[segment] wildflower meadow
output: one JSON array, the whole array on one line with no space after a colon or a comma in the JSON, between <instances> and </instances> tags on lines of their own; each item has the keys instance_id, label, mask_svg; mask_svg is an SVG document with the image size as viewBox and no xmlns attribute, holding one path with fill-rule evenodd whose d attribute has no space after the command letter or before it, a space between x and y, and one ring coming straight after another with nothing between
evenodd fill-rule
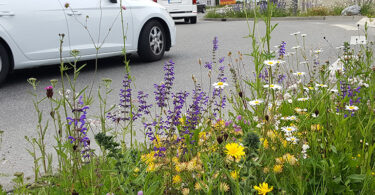
<instances>
[{"instance_id":1,"label":"wildflower meadow","mask_svg":"<svg viewBox=\"0 0 375 195\"><path fill-rule=\"evenodd\" d=\"M39 86L36 78L29 78L37 119L35 137L27 137L29 154L33 157L34 170L33 183L28 183L22 173L15 174L14 194L171 194L371 194L375 194L375 68L373 52L374 46L372 41L356 45L344 44L336 49L338 61L334 62L325 61L321 56L325 51L306 49L304 45L296 46L289 53L285 49L302 42L309 37L299 32L283 35L295 37L295 43L282 42L275 48L269 44L276 26L270 24L274 6L268 6L262 21L255 17L248 36L251 41L248 52L229 53L224 56L217 56L220 49L220 37L213 37L211 59L207 62L199 61L203 75L207 75L209 82L202 82L193 75L191 80L195 87L190 91L184 91L174 88L175 77L174 70L176 65L172 59L165 62L164 69L159 72L165 76L161 82L150 85L155 93L147 94L134 88L129 61L124 54L124 77L120 91L114 90L110 78L102 78L97 90L93 90L94 83L82 88L77 88L77 79L84 66L78 65L79 51L73 51L72 55L77 57L76 62L66 63L62 60L60 67L61 77L51 81L51 86ZM48 153L45 137L46 133L54 130L54 154ZM110 94L119 94L117 105L108 105L107 99ZM255 32L259 25L266 25L266 33L259 38ZM255 71L244 75L249 66ZM244 55L250 55L251 61L244 61ZM99 108L99 112L90 112L93 107ZM48 105L48 110L40 109L41 105ZM367 25L362 33L367 37ZM60 48L65 43L62 35ZM42 97L38 95L40 91L46 92Z\"/></svg>"}]
</instances>

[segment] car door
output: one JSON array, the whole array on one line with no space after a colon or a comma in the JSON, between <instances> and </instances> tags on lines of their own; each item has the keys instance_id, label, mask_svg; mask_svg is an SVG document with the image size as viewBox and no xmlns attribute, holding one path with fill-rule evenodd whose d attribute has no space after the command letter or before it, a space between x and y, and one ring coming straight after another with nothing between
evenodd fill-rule
<instances>
[{"instance_id":1,"label":"car door","mask_svg":"<svg viewBox=\"0 0 375 195\"><path fill-rule=\"evenodd\" d=\"M79 50L81 56L96 54L96 48L100 47L99 53L109 53L122 51L123 46L122 31L120 8L120 2L113 0L66 0L69 4L69 8L67 8L66 12L68 19L68 26L70 30L70 40L71 48L74 49ZM132 49L133 29L132 19L130 10L126 9L123 9L125 31L127 36L126 49ZM124 1L124 5L126 8L126 4Z\"/></svg>"},{"instance_id":2,"label":"car door","mask_svg":"<svg viewBox=\"0 0 375 195\"><path fill-rule=\"evenodd\" d=\"M32 60L59 59L59 47L60 39L59 34L67 33L66 22L62 6L58 0L0 0L0 24L6 31L26 57Z\"/></svg>"}]
</instances>

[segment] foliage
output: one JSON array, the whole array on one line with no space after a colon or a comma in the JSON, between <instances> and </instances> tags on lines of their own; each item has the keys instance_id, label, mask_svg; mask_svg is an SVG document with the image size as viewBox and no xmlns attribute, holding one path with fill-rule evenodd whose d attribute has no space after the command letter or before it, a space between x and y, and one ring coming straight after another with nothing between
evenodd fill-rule
<instances>
[{"instance_id":1,"label":"foliage","mask_svg":"<svg viewBox=\"0 0 375 195\"><path fill-rule=\"evenodd\" d=\"M112 92L110 79L103 79L98 91L96 103L88 87L76 88L77 77L84 66L78 66L76 62L66 64L62 61L60 66L61 81L52 80L51 87L45 88L46 97L33 96L38 118L38 126L35 141L30 141L31 147L30 153L34 158L35 184L26 184L22 173L15 175L15 194L209 194L252 194L257 192L261 194L375 194L375 188L375 106L375 72L373 50L374 46L370 42L363 45L350 45L346 43L338 49L339 58L334 67L321 59L322 50L310 50L304 46L293 46L293 52L285 52L286 42L282 42L275 53L270 46L271 35L276 26L270 23L274 8L270 6L263 10L266 33L260 37L256 36L257 16L248 37L252 41L251 62L246 62L241 52L235 55L230 52L226 57L218 58L219 40L215 36L212 48L212 59L200 65L210 78L207 86L192 76L194 88L191 92L174 90L174 61L167 61L164 66L164 78L162 82L154 85L154 100L150 102L148 94L140 91L136 92L133 86L129 67L126 58L123 84L119 97L120 101L117 106L107 106L107 98ZM54 172L43 163L49 161L43 140L45 130L41 121L54 123L58 169ZM145 139L144 143L133 141L133 133L143 131ZM297 43L305 43L306 36L296 32L291 34ZM93 150L89 132L93 132L99 149ZM50 111L44 114L38 107L43 104L49 105ZM99 104L99 113L88 113L95 103ZM34 91L41 90L35 78L31 82ZM243 74L250 66L254 73L253 77ZM60 96L53 93L60 86ZM68 69L72 71L73 75L67 74Z\"/></svg>"}]
</instances>

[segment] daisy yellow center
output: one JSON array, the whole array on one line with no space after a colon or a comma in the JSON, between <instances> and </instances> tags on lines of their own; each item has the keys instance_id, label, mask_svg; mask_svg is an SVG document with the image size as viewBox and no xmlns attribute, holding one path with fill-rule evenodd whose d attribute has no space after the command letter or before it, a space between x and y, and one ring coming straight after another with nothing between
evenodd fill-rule
<instances>
[{"instance_id":1,"label":"daisy yellow center","mask_svg":"<svg viewBox=\"0 0 375 195\"><path fill-rule=\"evenodd\" d=\"M217 85L219 86L221 86L225 83L221 82L218 82Z\"/></svg>"},{"instance_id":2,"label":"daisy yellow center","mask_svg":"<svg viewBox=\"0 0 375 195\"><path fill-rule=\"evenodd\" d=\"M273 62L269 61L271 62L268 62L269 65L273 65Z\"/></svg>"},{"instance_id":3,"label":"daisy yellow center","mask_svg":"<svg viewBox=\"0 0 375 195\"><path fill-rule=\"evenodd\" d=\"M287 131L292 131L293 129L289 127L288 129L287 127Z\"/></svg>"},{"instance_id":4,"label":"daisy yellow center","mask_svg":"<svg viewBox=\"0 0 375 195\"><path fill-rule=\"evenodd\" d=\"M292 141L295 141L295 138L291 138Z\"/></svg>"},{"instance_id":5,"label":"daisy yellow center","mask_svg":"<svg viewBox=\"0 0 375 195\"><path fill-rule=\"evenodd\" d=\"M272 84L269 86L272 88L275 86Z\"/></svg>"},{"instance_id":6,"label":"daisy yellow center","mask_svg":"<svg viewBox=\"0 0 375 195\"><path fill-rule=\"evenodd\" d=\"M353 106L349 106L349 110L350 109L352 110L356 108Z\"/></svg>"},{"instance_id":7,"label":"daisy yellow center","mask_svg":"<svg viewBox=\"0 0 375 195\"><path fill-rule=\"evenodd\" d=\"M257 104L261 103L258 101L253 102L256 104Z\"/></svg>"},{"instance_id":8,"label":"daisy yellow center","mask_svg":"<svg viewBox=\"0 0 375 195\"><path fill-rule=\"evenodd\" d=\"M296 74L301 75L303 74L300 72Z\"/></svg>"}]
</instances>

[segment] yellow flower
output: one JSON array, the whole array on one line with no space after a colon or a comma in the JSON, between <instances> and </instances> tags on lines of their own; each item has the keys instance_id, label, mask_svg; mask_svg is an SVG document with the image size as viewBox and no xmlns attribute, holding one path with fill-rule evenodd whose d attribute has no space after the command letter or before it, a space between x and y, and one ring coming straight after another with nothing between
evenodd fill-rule
<instances>
[{"instance_id":1,"label":"yellow flower","mask_svg":"<svg viewBox=\"0 0 375 195\"><path fill-rule=\"evenodd\" d=\"M177 175L173 177L173 183L177 184L181 182L182 180L180 176L178 175Z\"/></svg>"},{"instance_id":2,"label":"yellow flower","mask_svg":"<svg viewBox=\"0 0 375 195\"><path fill-rule=\"evenodd\" d=\"M269 145L269 143L267 139L264 139L263 144L264 148L267 149L268 149Z\"/></svg>"},{"instance_id":3,"label":"yellow flower","mask_svg":"<svg viewBox=\"0 0 375 195\"><path fill-rule=\"evenodd\" d=\"M137 166L133 171L136 173L138 173L140 170Z\"/></svg>"},{"instance_id":4,"label":"yellow flower","mask_svg":"<svg viewBox=\"0 0 375 195\"><path fill-rule=\"evenodd\" d=\"M311 130L314 131L316 131L314 130L320 131L322 128L320 124L312 124L311 126Z\"/></svg>"},{"instance_id":5,"label":"yellow flower","mask_svg":"<svg viewBox=\"0 0 375 195\"><path fill-rule=\"evenodd\" d=\"M223 192L228 192L230 188L228 185L229 184L224 183L220 183L219 190Z\"/></svg>"},{"instance_id":6,"label":"yellow flower","mask_svg":"<svg viewBox=\"0 0 375 195\"><path fill-rule=\"evenodd\" d=\"M150 163L155 161L155 152L150 152L150 153L142 155L141 158L142 161L148 164L150 164Z\"/></svg>"},{"instance_id":7,"label":"yellow flower","mask_svg":"<svg viewBox=\"0 0 375 195\"><path fill-rule=\"evenodd\" d=\"M360 153L359 155L358 153L357 157L361 157Z\"/></svg>"},{"instance_id":8,"label":"yellow flower","mask_svg":"<svg viewBox=\"0 0 375 195\"><path fill-rule=\"evenodd\" d=\"M374 176L375 176L375 172L372 172L371 175Z\"/></svg>"},{"instance_id":9,"label":"yellow flower","mask_svg":"<svg viewBox=\"0 0 375 195\"><path fill-rule=\"evenodd\" d=\"M267 132L267 136L272 140L274 140L276 137L275 133L273 132L275 131L270 130Z\"/></svg>"},{"instance_id":10,"label":"yellow flower","mask_svg":"<svg viewBox=\"0 0 375 195\"><path fill-rule=\"evenodd\" d=\"M184 118L179 118L179 121L181 125L185 125L185 121Z\"/></svg>"},{"instance_id":11,"label":"yellow flower","mask_svg":"<svg viewBox=\"0 0 375 195\"><path fill-rule=\"evenodd\" d=\"M189 195L190 191L189 188L185 188L182 190L182 194L185 195Z\"/></svg>"},{"instance_id":12,"label":"yellow flower","mask_svg":"<svg viewBox=\"0 0 375 195\"><path fill-rule=\"evenodd\" d=\"M254 186L254 189L258 191L258 194L265 195L269 192L271 192L273 190L273 186L272 185L269 189L268 183L263 182L262 184L259 184L259 186Z\"/></svg>"},{"instance_id":13,"label":"yellow flower","mask_svg":"<svg viewBox=\"0 0 375 195\"><path fill-rule=\"evenodd\" d=\"M186 169L189 171L193 171L195 169L196 163L192 161L189 161L191 162L187 163Z\"/></svg>"},{"instance_id":14,"label":"yellow flower","mask_svg":"<svg viewBox=\"0 0 375 195\"><path fill-rule=\"evenodd\" d=\"M225 146L226 147L226 151L225 151L227 155L231 156L237 159L241 159L240 158L245 155L244 149L245 148L237 143L230 143Z\"/></svg>"},{"instance_id":15,"label":"yellow flower","mask_svg":"<svg viewBox=\"0 0 375 195\"><path fill-rule=\"evenodd\" d=\"M194 186L194 188L196 191L200 191L202 188L200 184L198 183L200 182L196 182Z\"/></svg>"},{"instance_id":16,"label":"yellow flower","mask_svg":"<svg viewBox=\"0 0 375 195\"><path fill-rule=\"evenodd\" d=\"M160 138L157 134L154 140L153 141L153 145L154 143L155 147L159 148L162 147L162 142L161 144Z\"/></svg>"},{"instance_id":17,"label":"yellow flower","mask_svg":"<svg viewBox=\"0 0 375 195\"><path fill-rule=\"evenodd\" d=\"M283 160L287 162L291 165L295 165L297 161L298 160L294 157L295 156L288 153L283 156Z\"/></svg>"},{"instance_id":18,"label":"yellow flower","mask_svg":"<svg viewBox=\"0 0 375 195\"><path fill-rule=\"evenodd\" d=\"M282 143L284 148L288 147L287 146L287 143L289 143L285 140L283 140Z\"/></svg>"},{"instance_id":19,"label":"yellow flower","mask_svg":"<svg viewBox=\"0 0 375 195\"><path fill-rule=\"evenodd\" d=\"M224 120L219 120L218 122L214 124L214 127L217 128L225 128L225 124Z\"/></svg>"},{"instance_id":20,"label":"yellow flower","mask_svg":"<svg viewBox=\"0 0 375 195\"><path fill-rule=\"evenodd\" d=\"M273 167L273 171L276 173L281 173L283 170L283 165L276 165Z\"/></svg>"},{"instance_id":21,"label":"yellow flower","mask_svg":"<svg viewBox=\"0 0 375 195\"><path fill-rule=\"evenodd\" d=\"M231 172L230 173L231 177L235 180L238 179L238 172L237 171L233 171Z\"/></svg>"},{"instance_id":22,"label":"yellow flower","mask_svg":"<svg viewBox=\"0 0 375 195\"><path fill-rule=\"evenodd\" d=\"M156 167L154 163L152 161L150 164L149 162L147 169L146 170L147 172L151 172L155 170Z\"/></svg>"},{"instance_id":23,"label":"yellow flower","mask_svg":"<svg viewBox=\"0 0 375 195\"><path fill-rule=\"evenodd\" d=\"M284 162L283 158L281 157L277 158L275 160L277 164L283 164Z\"/></svg>"},{"instance_id":24,"label":"yellow flower","mask_svg":"<svg viewBox=\"0 0 375 195\"><path fill-rule=\"evenodd\" d=\"M179 161L180 160L176 157L173 157L172 159L172 163L173 162L177 164Z\"/></svg>"},{"instance_id":25,"label":"yellow flower","mask_svg":"<svg viewBox=\"0 0 375 195\"><path fill-rule=\"evenodd\" d=\"M199 135L199 139L205 139L206 137L206 132L200 132Z\"/></svg>"}]
</instances>

